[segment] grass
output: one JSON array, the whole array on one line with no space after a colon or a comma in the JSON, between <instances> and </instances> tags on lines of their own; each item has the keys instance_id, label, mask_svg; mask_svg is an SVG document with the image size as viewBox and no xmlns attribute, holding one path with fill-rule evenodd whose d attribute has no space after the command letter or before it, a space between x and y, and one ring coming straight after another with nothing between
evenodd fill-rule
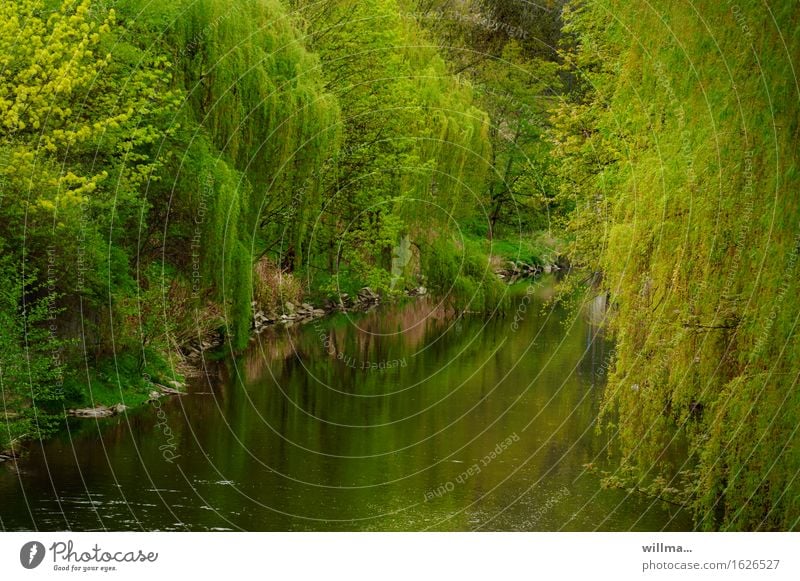
<instances>
[{"instance_id":1,"label":"grass","mask_svg":"<svg viewBox=\"0 0 800 581\"><path fill-rule=\"evenodd\" d=\"M520 261L530 265L542 266L556 263L560 255L561 241L553 237L546 232L538 232L515 237L499 237L490 242L486 240L483 241L485 251L492 256L504 261Z\"/></svg>"},{"instance_id":2,"label":"grass","mask_svg":"<svg viewBox=\"0 0 800 581\"><path fill-rule=\"evenodd\" d=\"M146 352L147 365L141 365L137 354L124 354L102 360L88 372L88 376L78 377L74 374L65 378L63 407L67 409L104 406L110 407L121 403L130 408L140 407L148 401L150 393L155 389L154 382L167 385L171 381L183 382L184 378L174 370L167 360L155 352ZM35 416L31 409L23 410L16 414L7 416L0 427L0 451L11 449L12 445L39 437L49 437L63 427L62 413L59 409L41 408Z\"/></svg>"},{"instance_id":3,"label":"grass","mask_svg":"<svg viewBox=\"0 0 800 581\"><path fill-rule=\"evenodd\" d=\"M145 365L141 364L138 356L133 354L123 354L100 362L95 368L90 370L88 381L75 379L67 386L66 401L68 407L83 406L111 406L121 403L129 407L136 407L146 402L154 388L153 383L167 384L171 381L183 381L183 377L176 373L168 361L156 352L147 352Z\"/></svg>"}]
</instances>

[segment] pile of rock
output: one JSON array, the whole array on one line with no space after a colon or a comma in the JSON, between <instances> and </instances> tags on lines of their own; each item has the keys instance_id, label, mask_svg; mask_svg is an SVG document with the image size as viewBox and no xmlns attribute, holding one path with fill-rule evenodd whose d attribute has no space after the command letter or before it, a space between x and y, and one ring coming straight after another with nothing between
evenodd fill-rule
<instances>
[{"instance_id":1,"label":"pile of rock","mask_svg":"<svg viewBox=\"0 0 800 581\"><path fill-rule=\"evenodd\" d=\"M186 385L176 381L168 381L169 386L153 382L153 384L157 389L150 392L147 402L152 402L164 396L176 396L185 395Z\"/></svg>"},{"instance_id":2,"label":"pile of rock","mask_svg":"<svg viewBox=\"0 0 800 581\"><path fill-rule=\"evenodd\" d=\"M527 264L522 261L508 261L505 267L495 270L497 276L507 282L512 283L522 279L536 276L541 274L554 272L560 270L560 267L556 264L540 266Z\"/></svg>"},{"instance_id":3,"label":"pile of rock","mask_svg":"<svg viewBox=\"0 0 800 581\"><path fill-rule=\"evenodd\" d=\"M297 321L302 323L325 316L327 313L326 309L319 308L307 303L302 303L296 312Z\"/></svg>"},{"instance_id":4,"label":"pile of rock","mask_svg":"<svg viewBox=\"0 0 800 581\"><path fill-rule=\"evenodd\" d=\"M11 450L5 450L0 453L0 463L12 460L18 457L18 455L15 451Z\"/></svg>"},{"instance_id":5,"label":"pile of rock","mask_svg":"<svg viewBox=\"0 0 800 581\"><path fill-rule=\"evenodd\" d=\"M296 305L288 300L284 305L284 311L279 315L273 312L269 312L258 309L258 305L254 302L253 304L254 312L252 327L255 332L259 333L269 327L275 325L282 325L288 327L298 324L303 324L326 315L328 311L324 309L316 307L308 303L304 303Z\"/></svg>"},{"instance_id":6,"label":"pile of rock","mask_svg":"<svg viewBox=\"0 0 800 581\"><path fill-rule=\"evenodd\" d=\"M338 296L336 301L326 301L326 308L330 311L340 311L345 312L349 310L365 310L377 305L380 301L380 296L369 287L365 287L358 291L356 297L352 297L347 293L342 292Z\"/></svg>"},{"instance_id":7,"label":"pile of rock","mask_svg":"<svg viewBox=\"0 0 800 581\"><path fill-rule=\"evenodd\" d=\"M297 304L291 301L284 302L281 314L272 310L262 309L256 301L251 303L253 311L252 330L256 335L270 327L277 326L290 327L307 323L335 312L362 311L371 309L380 304L380 295L369 287L363 287L354 298L345 293L341 293L334 299L327 299L322 307L305 302ZM195 343L185 346L182 350L187 359L197 361L203 351L219 346L222 342L222 337L216 336L199 344ZM423 286L409 290L406 294L411 297L425 296L429 291Z\"/></svg>"},{"instance_id":8,"label":"pile of rock","mask_svg":"<svg viewBox=\"0 0 800 581\"><path fill-rule=\"evenodd\" d=\"M252 303L254 313L252 327L255 332L259 333L271 326L280 325L287 327L304 324L322 317L333 312L344 312L352 310L367 310L379 304L380 300L380 295L367 286L360 290L355 298L350 297L347 293L341 293L336 300L327 299L322 307L316 306L306 302L299 304L288 301L283 305L283 312L279 314L259 309L257 303Z\"/></svg>"},{"instance_id":9,"label":"pile of rock","mask_svg":"<svg viewBox=\"0 0 800 581\"><path fill-rule=\"evenodd\" d=\"M369 287L363 287L359 292L357 296L357 305L365 307L370 307L378 304L380 300L380 296L376 293Z\"/></svg>"},{"instance_id":10,"label":"pile of rock","mask_svg":"<svg viewBox=\"0 0 800 581\"><path fill-rule=\"evenodd\" d=\"M196 339L183 346L181 350L183 354L189 361L196 362L200 360L203 352L220 346L223 342L223 338L221 334L215 331L202 339Z\"/></svg>"},{"instance_id":11,"label":"pile of rock","mask_svg":"<svg viewBox=\"0 0 800 581\"><path fill-rule=\"evenodd\" d=\"M87 419L96 419L110 417L124 412L128 407L120 403L113 406L99 406L92 408L87 408L71 409L66 412L69 416Z\"/></svg>"},{"instance_id":12,"label":"pile of rock","mask_svg":"<svg viewBox=\"0 0 800 581\"><path fill-rule=\"evenodd\" d=\"M275 323L278 319L277 315L259 310L255 310L254 314L253 327L256 331L260 330L266 327ZM256 303L254 301L253 305L254 309L256 307Z\"/></svg>"}]
</instances>

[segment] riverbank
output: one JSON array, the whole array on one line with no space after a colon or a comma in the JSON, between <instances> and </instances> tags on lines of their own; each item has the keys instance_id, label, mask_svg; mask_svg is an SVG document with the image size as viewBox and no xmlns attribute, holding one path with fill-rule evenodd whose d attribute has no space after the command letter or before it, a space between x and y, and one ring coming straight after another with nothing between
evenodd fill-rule
<instances>
[{"instance_id":1,"label":"riverbank","mask_svg":"<svg viewBox=\"0 0 800 581\"><path fill-rule=\"evenodd\" d=\"M101 420L133 411L164 397L175 397L185 394L187 378L203 376L208 361L219 359L225 340L223 334L217 329L208 329L205 335L186 342L171 353L149 353L147 368L142 369L142 363L128 355L119 355L91 370L89 383L72 382L64 388L70 393L80 395L68 400L63 412L47 418L52 426L46 431L51 435L66 429L66 425L55 426L71 419L88 420ZM250 342L270 328L288 329L301 326L339 313L371 311L388 300L411 299L429 296L426 286L418 286L407 290L398 296L388 299L366 285L352 295L342 292L335 298L312 302L300 299L284 301L280 308L264 306L255 301L251 303ZM506 250L506 254L494 255L491 261L492 272L505 284L512 285L524 280L560 271L567 266L555 251L542 258L529 259L532 264L514 258L508 249L512 245L504 241L495 241L495 247ZM12 460L24 454L26 442L37 439L25 433L18 414L8 412L5 416L5 433L0 434L0 462ZM82 394L90 394L88 402Z\"/></svg>"},{"instance_id":2,"label":"riverbank","mask_svg":"<svg viewBox=\"0 0 800 581\"><path fill-rule=\"evenodd\" d=\"M77 400L71 401L60 416L50 420L60 422L72 420L100 420L124 414L152 403L161 398L185 395L187 378L203 375L209 358L216 360L225 341L220 331L212 330L202 337L191 341L177 348L176 352L160 355L151 353L151 373L141 370L138 365L132 366L129 358L122 356L114 358L113 365L103 365L91 372L92 380L89 384L71 384L67 387L71 393L91 393L90 405L75 405ZM305 302L286 301L280 314L252 302L251 341L259 334L273 327L290 328L303 325L335 313L350 312L363 312L376 308L381 302L381 296L369 287L363 287L354 297L342 292L338 301L329 300L318 306ZM17 413L7 411L5 415L6 433L20 434L10 438L0 433L0 464L24 456L26 444L35 439L25 433L17 423L23 421ZM428 291L424 286L406 291L405 296L410 298L426 296ZM52 435L64 430L65 425L47 431Z\"/></svg>"},{"instance_id":3,"label":"riverbank","mask_svg":"<svg viewBox=\"0 0 800 581\"><path fill-rule=\"evenodd\" d=\"M569 530L688 529L692 523L672 508L622 490L601 489L598 476L585 473L583 465L592 461L605 469L607 440L592 429L602 389L600 372L608 354L599 343L593 358L585 347L597 334L570 305L547 302L557 284L557 276L545 276L507 288L511 300L505 316L481 317L439 307L432 297L382 304L365 312L334 313L288 329L276 325L235 359L207 363L213 380L190 380L189 396L163 399L152 407L105 420L76 422L71 432L30 447L17 475L12 464L0 470L0 498L6 530L91 530L103 526L112 530L454 530ZM430 491L443 487L447 493L431 498ZM87 511L87 494L94 501Z\"/></svg>"}]
</instances>

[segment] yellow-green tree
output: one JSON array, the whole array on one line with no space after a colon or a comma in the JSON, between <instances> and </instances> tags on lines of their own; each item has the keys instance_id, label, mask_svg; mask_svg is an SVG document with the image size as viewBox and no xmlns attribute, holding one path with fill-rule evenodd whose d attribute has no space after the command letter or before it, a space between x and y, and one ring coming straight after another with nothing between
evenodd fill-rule
<instances>
[{"instance_id":1,"label":"yellow-green tree","mask_svg":"<svg viewBox=\"0 0 800 581\"><path fill-rule=\"evenodd\" d=\"M14 390L13 398L23 397L33 409L44 400L53 404L64 392L51 389L53 371L62 367L64 353L45 352L48 341L60 346L60 338L74 333L75 324L84 324L86 344L99 343L100 325L94 325L94 313L114 311L120 288L130 292L135 283L132 259L136 252L137 221L148 211L143 194L158 165L151 148L169 132L167 120L176 98L168 89L169 74L166 58L136 49L118 34L114 11L92 12L90 0L66 0L57 6L38 0L23 0L0 3L0 247L3 253L2 282L5 300L0 303L4 324L0 330L3 335L3 390ZM70 310L71 318L58 315ZM78 305L85 310L67 309Z\"/></svg>"}]
</instances>

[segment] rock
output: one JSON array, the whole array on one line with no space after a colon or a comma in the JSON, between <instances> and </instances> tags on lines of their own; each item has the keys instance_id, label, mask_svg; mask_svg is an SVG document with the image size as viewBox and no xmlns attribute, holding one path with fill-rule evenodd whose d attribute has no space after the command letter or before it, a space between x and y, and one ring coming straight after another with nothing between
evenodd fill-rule
<instances>
[{"instance_id":1,"label":"rock","mask_svg":"<svg viewBox=\"0 0 800 581\"><path fill-rule=\"evenodd\" d=\"M183 392L175 388L156 383L152 384L163 394L168 395L183 395Z\"/></svg>"},{"instance_id":2,"label":"rock","mask_svg":"<svg viewBox=\"0 0 800 581\"><path fill-rule=\"evenodd\" d=\"M157 391L150 392L147 402L152 402L158 400L164 394L162 394Z\"/></svg>"},{"instance_id":3,"label":"rock","mask_svg":"<svg viewBox=\"0 0 800 581\"><path fill-rule=\"evenodd\" d=\"M67 414L74 417L92 419L101 418L113 416L115 414L114 409L103 406L99 406L94 408L85 408L68 410Z\"/></svg>"},{"instance_id":4,"label":"rock","mask_svg":"<svg viewBox=\"0 0 800 581\"><path fill-rule=\"evenodd\" d=\"M552 266L550 265L545 265L543 268L544 272L548 274L550 274L552 271Z\"/></svg>"},{"instance_id":5,"label":"rock","mask_svg":"<svg viewBox=\"0 0 800 581\"><path fill-rule=\"evenodd\" d=\"M290 313L294 313L296 309L296 307L292 302L288 301L287 301L284 306L286 312Z\"/></svg>"},{"instance_id":6,"label":"rock","mask_svg":"<svg viewBox=\"0 0 800 581\"><path fill-rule=\"evenodd\" d=\"M18 453L12 449L7 450L3 450L0 454L0 463L10 461L20 457Z\"/></svg>"},{"instance_id":7,"label":"rock","mask_svg":"<svg viewBox=\"0 0 800 581\"><path fill-rule=\"evenodd\" d=\"M307 303L302 303L302 308L308 311L313 311L314 309L313 305L311 305Z\"/></svg>"},{"instance_id":8,"label":"rock","mask_svg":"<svg viewBox=\"0 0 800 581\"><path fill-rule=\"evenodd\" d=\"M128 407L121 403L119 403L111 408L115 414L120 414L124 412L128 409Z\"/></svg>"},{"instance_id":9,"label":"rock","mask_svg":"<svg viewBox=\"0 0 800 581\"><path fill-rule=\"evenodd\" d=\"M379 296L369 287L364 287L359 291L358 296L361 302L372 303L379 301Z\"/></svg>"},{"instance_id":10,"label":"rock","mask_svg":"<svg viewBox=\"0 0 800 581\"><path fill-rule=\"evenodd\" d=\"M313 309L312 314L313 312L314 317L321 317L325 315L326 313L326 311L322 309L320 309L316 308L318 309Z\"/></svg>"},{"instance_id":11,"label":"rock","mask_svg":"<svg viewBox=\"0 0 800 581\"><path fill-rule=\"evenodd\" d=\"M167 382L168 385L177 390L181 390L185 388L187 386L186 385L180 382L175 380L172 380Z\"/></svg>"}]
</instances>

